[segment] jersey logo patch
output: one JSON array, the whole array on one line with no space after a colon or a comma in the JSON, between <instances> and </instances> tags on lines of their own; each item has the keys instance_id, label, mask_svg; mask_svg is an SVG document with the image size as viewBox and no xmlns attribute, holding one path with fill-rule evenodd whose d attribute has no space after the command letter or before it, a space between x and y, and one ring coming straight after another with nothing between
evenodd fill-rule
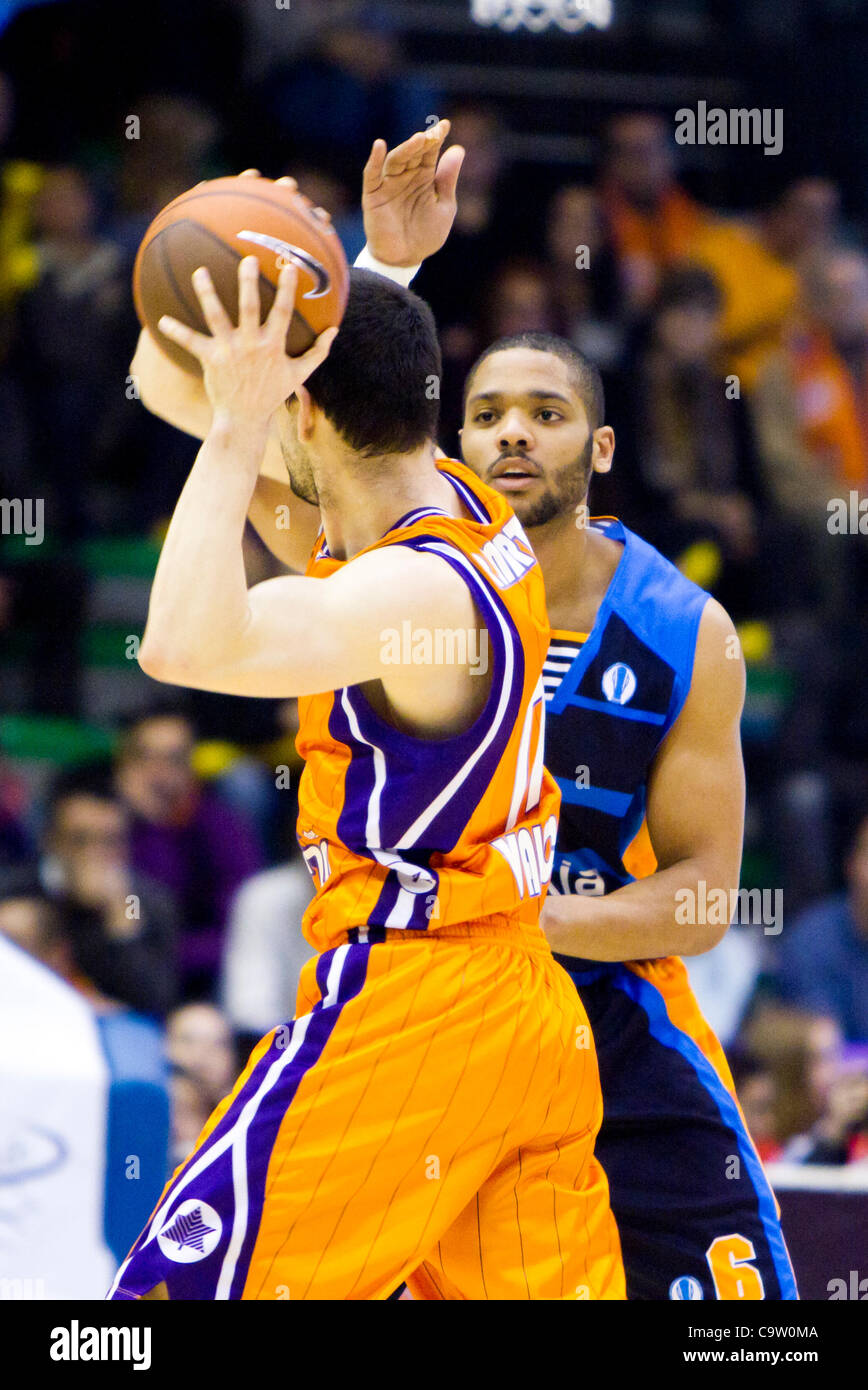
<instances>
[{"instance_id":1,"label":"jersey logo patch","mask_svg":"<svg viewBox=\"0 0 868 1390\"><path fill-rule=\"evenodd\" d=\"M637 681L634 671L624 663L618 662L607 668L602 677L602 689L607 700L625 706L632 698L637 688Z\"/></svg>"},{"instance_id":2,"label":"jersey logo patch","mask_svg":"<svg viewBox=\"0 0 868 1390\"><path fill-rule=\"evenodd\" d=\"M699 1280L691 1276L682 1276L672 1281L669 1290L669 1300L686 1300L695 1301L704 1299L703 1289Z\"/></svg>"},{"instance_id":3,"label":"jersey logo patch","mask_svg":"<svg viewBox=\"0 0 868 1390\"><path fill-rule=\"evenodd\" d=\"M157 1238L161 1250L168 1259L178 1263L192 1263L207 1257L218 1243L222 1232L222 1221L214 1208L198 1199L192 1198L183 1202L170 1219L158 1233Z\"/></svg>"}]
</instances>

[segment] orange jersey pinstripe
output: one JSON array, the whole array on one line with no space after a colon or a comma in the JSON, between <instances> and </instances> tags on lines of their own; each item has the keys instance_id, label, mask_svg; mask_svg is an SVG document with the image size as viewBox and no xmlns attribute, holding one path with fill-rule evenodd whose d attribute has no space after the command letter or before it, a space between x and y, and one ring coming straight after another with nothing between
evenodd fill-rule
<instances>
[{"instance_id":1,"label":"orange jersey pinstripe","mask_svg":"<svg viewBox=\"0 0 868 1390\"><path fill-rule=\"evenodd\" d=\"M544 701L541 674L550 635L541 572L520 525L505 501L454 459L437 462L475 519L452 518L437 507L419 508L403 517L372 549L397 544L439 555L465 578L486 624L486 640L477 656L492 663L491 688L483 711L466 732L435 742L404 736L375 713L358 686L302 698L297 746L306 764L299 791L298 837L317 890L303 922L306 939L320 952L346 939L347 930L373 926L428 931L501 913L537 925L552 866L560 793L543 766ZM392 634L396 659L456 660L470 634L400 632ZM345 563L330 557L320 537L306 574L325 578Z\"/></svg>"}]
</instances>

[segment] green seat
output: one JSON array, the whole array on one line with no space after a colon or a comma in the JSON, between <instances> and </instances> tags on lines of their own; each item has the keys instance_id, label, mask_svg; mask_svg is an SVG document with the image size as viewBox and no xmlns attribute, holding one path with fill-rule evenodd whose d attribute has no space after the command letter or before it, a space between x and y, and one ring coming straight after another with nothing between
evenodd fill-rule
<instances>
[{"instance_id":1,"label":"green seat","mask_svg":"<svg viewBox=\"0 0 868 1390\"><path fill-rule=\"evenodd\" d=\"M109 732L96 726L66 718L20 714L0 715L0 750L11 759L47 761L57 764L68 765L92 761L110 756L114 746L114 736Z\"/></svg>"},{"instance_id":2,"label":"green seat","mask_svg":"<svg viewBox=\"0 0 868 1390\"><path fill-rule=\"evenodd\" d=\"M160 552L160 544L149 538L136 535L117 537L107 537L82 542L79 548L79 555L88 572L95 577L119 577L152 578Z\"/></svg>"}]
</instances>

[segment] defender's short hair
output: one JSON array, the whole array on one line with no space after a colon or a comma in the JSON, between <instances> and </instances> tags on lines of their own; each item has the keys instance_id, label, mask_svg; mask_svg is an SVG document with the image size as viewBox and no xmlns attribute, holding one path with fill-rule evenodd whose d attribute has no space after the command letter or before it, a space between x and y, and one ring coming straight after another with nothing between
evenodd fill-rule
<instances>
[{"instance_id":1,"label":"defender's short hair","mask_svg":"<svg viewBox=\"0 0 868 1390\"><path fill-rule=\"evenodd\" d=\"M473 379L482 362L495 353L515 348L523 348L552 354L565 363L583 403L591 431L597 429L604 423L605 413L604 389L599 371L593 362L577 349L566 339L554 334L528 331L503 337L495 341L479 356L470 369L465 383L463 405L465 411Z\"/></svg>"}]
</instances>

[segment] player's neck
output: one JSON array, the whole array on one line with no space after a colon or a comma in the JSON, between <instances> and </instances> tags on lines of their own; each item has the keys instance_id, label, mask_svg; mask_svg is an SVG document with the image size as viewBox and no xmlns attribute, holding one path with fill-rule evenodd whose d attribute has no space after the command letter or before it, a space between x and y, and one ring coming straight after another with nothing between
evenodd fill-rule
<instances>
[{"instance_id":1,"label":"player's neck","mask_svg":"<svg viewBox=\"0 0 868 1390\"><path fill-rule=\"evenodd\" d=\"M553 628L589 632L622 553L621 545L598 534L585 525L576 525L577 517L570 512L528 531L528 537L539 561L543 573L549 617Z\"/></svg>"},{"instance_id":2,"label":"player's neck","mask_svg":"<svg viewBox=\"0 0 868 1390\"><path fill-rule=\"evenodd\" d=\"M317 473L316 480L323 526L329 551L333 558L347 560L378 541L401 517L418 507L437 506L454 515L460 514L455 491L437 469L432 445L428 443L413 453L377 459L365 459L351 465L342 464Z\"/></svg>"}]
</instances>

